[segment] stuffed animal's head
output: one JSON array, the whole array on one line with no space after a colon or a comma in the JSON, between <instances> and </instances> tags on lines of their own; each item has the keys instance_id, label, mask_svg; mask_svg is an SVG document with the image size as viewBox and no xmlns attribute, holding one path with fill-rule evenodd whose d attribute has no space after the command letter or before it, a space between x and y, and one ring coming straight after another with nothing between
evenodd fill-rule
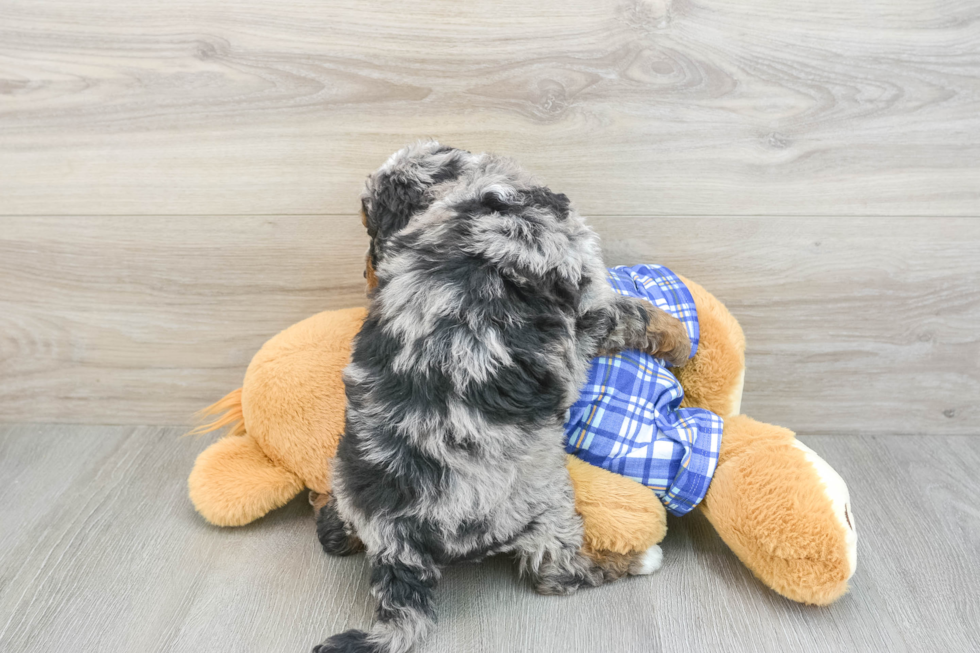
<instances>
[{"instance_id":1,"label":"stuffed animal's head","mask_svg":"<svg viewBox=\"0 0 980 653\"><path fill-rule=\"evenodd\" d=\"M368 177L361 197L362 205L362 220L372 241L367 254L365 276L371 289L376 285L374 270L385 255L389 239L407 225L412 217L427 209L439 195L440 185L456 180L477 157L468 151L441 145L435 141L422 141L403 148L392 155L378 170Z\"/></svg>"}]
</instances>

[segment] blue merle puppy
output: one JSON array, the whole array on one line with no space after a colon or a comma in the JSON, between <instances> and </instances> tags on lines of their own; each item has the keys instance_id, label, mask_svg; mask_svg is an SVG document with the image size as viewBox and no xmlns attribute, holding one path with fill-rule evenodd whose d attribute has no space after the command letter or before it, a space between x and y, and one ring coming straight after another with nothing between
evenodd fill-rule
<instances>
[{"instance_id":1,"label":"blue merle puppy","mask_svg":"<svg viewBox=\"0 0 980 653\"><path fill-rule=\"evenodd\" d=\"M365 547L372 567L371 586L379 605L371 631L352 630L333 636L315 648L314 652L404 653L422 638L434 620L432 595L443 565L511 552L539 592L563 595L628 573L628 568L583 554L583 530L565 463L562 425L596 354L629 348L644 350L678 365L685 362L691 346L681 322L647 302L614 294L607 282L597 236L571 207L567 196L549 191L509 159L423 142L398 151L368 179L362 199L364 221L371 237L366 274L374 288L369 313L353 344L351 362L344 374L348 402L346 429L335 459L332 499L318 514L318 534L326 552L343 556Z\"/></svg>"}]
</instances>

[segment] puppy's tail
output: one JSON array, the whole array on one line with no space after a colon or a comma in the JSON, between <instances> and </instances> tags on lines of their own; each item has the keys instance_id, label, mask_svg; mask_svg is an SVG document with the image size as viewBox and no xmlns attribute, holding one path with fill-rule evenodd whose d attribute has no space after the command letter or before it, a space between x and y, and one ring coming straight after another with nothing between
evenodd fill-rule
<instances>
[{"instance_id":1,"label":"puppy's tail","mask_svg":"<svg viewBox=\"0 0 980 653\"><path fill-rule=\"evenodd\" d=\"M207 434L228 426L227 435L241 436L246 433L242 407L242 388L238 388L226 395L221 399L198 412L196 416L202 423L184 435L198 436Z\"/></svg>"},{"instance_id":2,"label":"puppy's tail","mask_svg":"<svg viewBox=\"0 0 980 653\"><path fill-rule=\"evenodd\" d=\"M422 640L435 621L432 593L439 576L438 568L426 562L424 557L413 557L410 563L394 561L386 564L374 559L372 567L372 592L378 600L376 619L371 631L351 630L335 635L313 649L314 653L406 653Z\"/></svg>"}]
</instances>

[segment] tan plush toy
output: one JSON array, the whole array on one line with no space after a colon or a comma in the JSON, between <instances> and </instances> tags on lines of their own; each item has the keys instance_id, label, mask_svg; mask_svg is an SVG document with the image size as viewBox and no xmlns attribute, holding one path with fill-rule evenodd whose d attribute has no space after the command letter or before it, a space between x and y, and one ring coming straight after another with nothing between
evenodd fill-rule
<instances>
[{"instance_id":1,"label":"tan plush toy","mask_svg":"<svg viewBox=\"0 0 980 653\"><path fill-rule=\"evenodd\" d=\"M704 499L698 507L730 548L761 581L783 596L802 603L826 605L843 595L856 564L856 538L846 485L836 472L788 430L739 415L744 369L744 339L740 326L720 301L695 283L683 279L695 300L702 339L694 357L675 373L685 392L684 406L707 408L725 419L717 468ZM244 525L283 505L307 487L316 505L322 505L330 490L329 466L343 432L345 396L341 374L348 361L351 343L367 312L362 307L321 313L284 330L267 342L251 361L241 387L204 411L219 418L196 430L199 434L229 426L228 434L199 455L189 479L190 496L197 510L212 524L227 526ZM666 511L656 494L639 483L568 456L568 468L575 488L577 508L585 522L585 546L595 554L626 559L659 543L666 534Z\"/></svg>"}]
</instances>

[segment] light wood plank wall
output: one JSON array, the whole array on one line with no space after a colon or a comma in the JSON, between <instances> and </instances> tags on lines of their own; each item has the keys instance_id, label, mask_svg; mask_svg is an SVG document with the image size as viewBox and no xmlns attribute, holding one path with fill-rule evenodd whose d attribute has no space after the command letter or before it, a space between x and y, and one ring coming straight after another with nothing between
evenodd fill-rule
<instances>
[{"instance_id":1,"label":"light wood plank wall","mask_svg":"<svg viewBox=\"0 0 980 653\"><path fill-rule=\"evenodd\" d=\"M749 342L745 411L806 433L979 434L980 425L980 176L980 4L966 0L848 2L677 0L460 3L436 2L193 0L69 2L65 0L8 0L0 4L0 422L187 423L192 412L236 386L252 353L274 332L314 312L364 302L361 263L365 240L354 214L363 177L405 141L432 135L457 146L510 153L571 197L602 234L609 263L664 262L714 291L743 323Z\"/></svg>"},{"instance_id":2,"label":"light wood plank wall","mask_svg":"<svg viewBox=\"0 0 980 653\"><path fill-rule=\"evenodd\" d=\"M316 311L364 303L363 260L366 238L357 216L342 217L3 217L0 256L0 416L7 421L76 421L122 423L186 423L194 411L238 386L250 357L269 336ZM833 218L829 219L596 217L609 264L656 260L699 282L725 302L742 323L748 339L747 372L743 409L751 415L809 433L978 433L980 286L977 282L980 221L964 219Z\"/></svg>"}]
</instances>

